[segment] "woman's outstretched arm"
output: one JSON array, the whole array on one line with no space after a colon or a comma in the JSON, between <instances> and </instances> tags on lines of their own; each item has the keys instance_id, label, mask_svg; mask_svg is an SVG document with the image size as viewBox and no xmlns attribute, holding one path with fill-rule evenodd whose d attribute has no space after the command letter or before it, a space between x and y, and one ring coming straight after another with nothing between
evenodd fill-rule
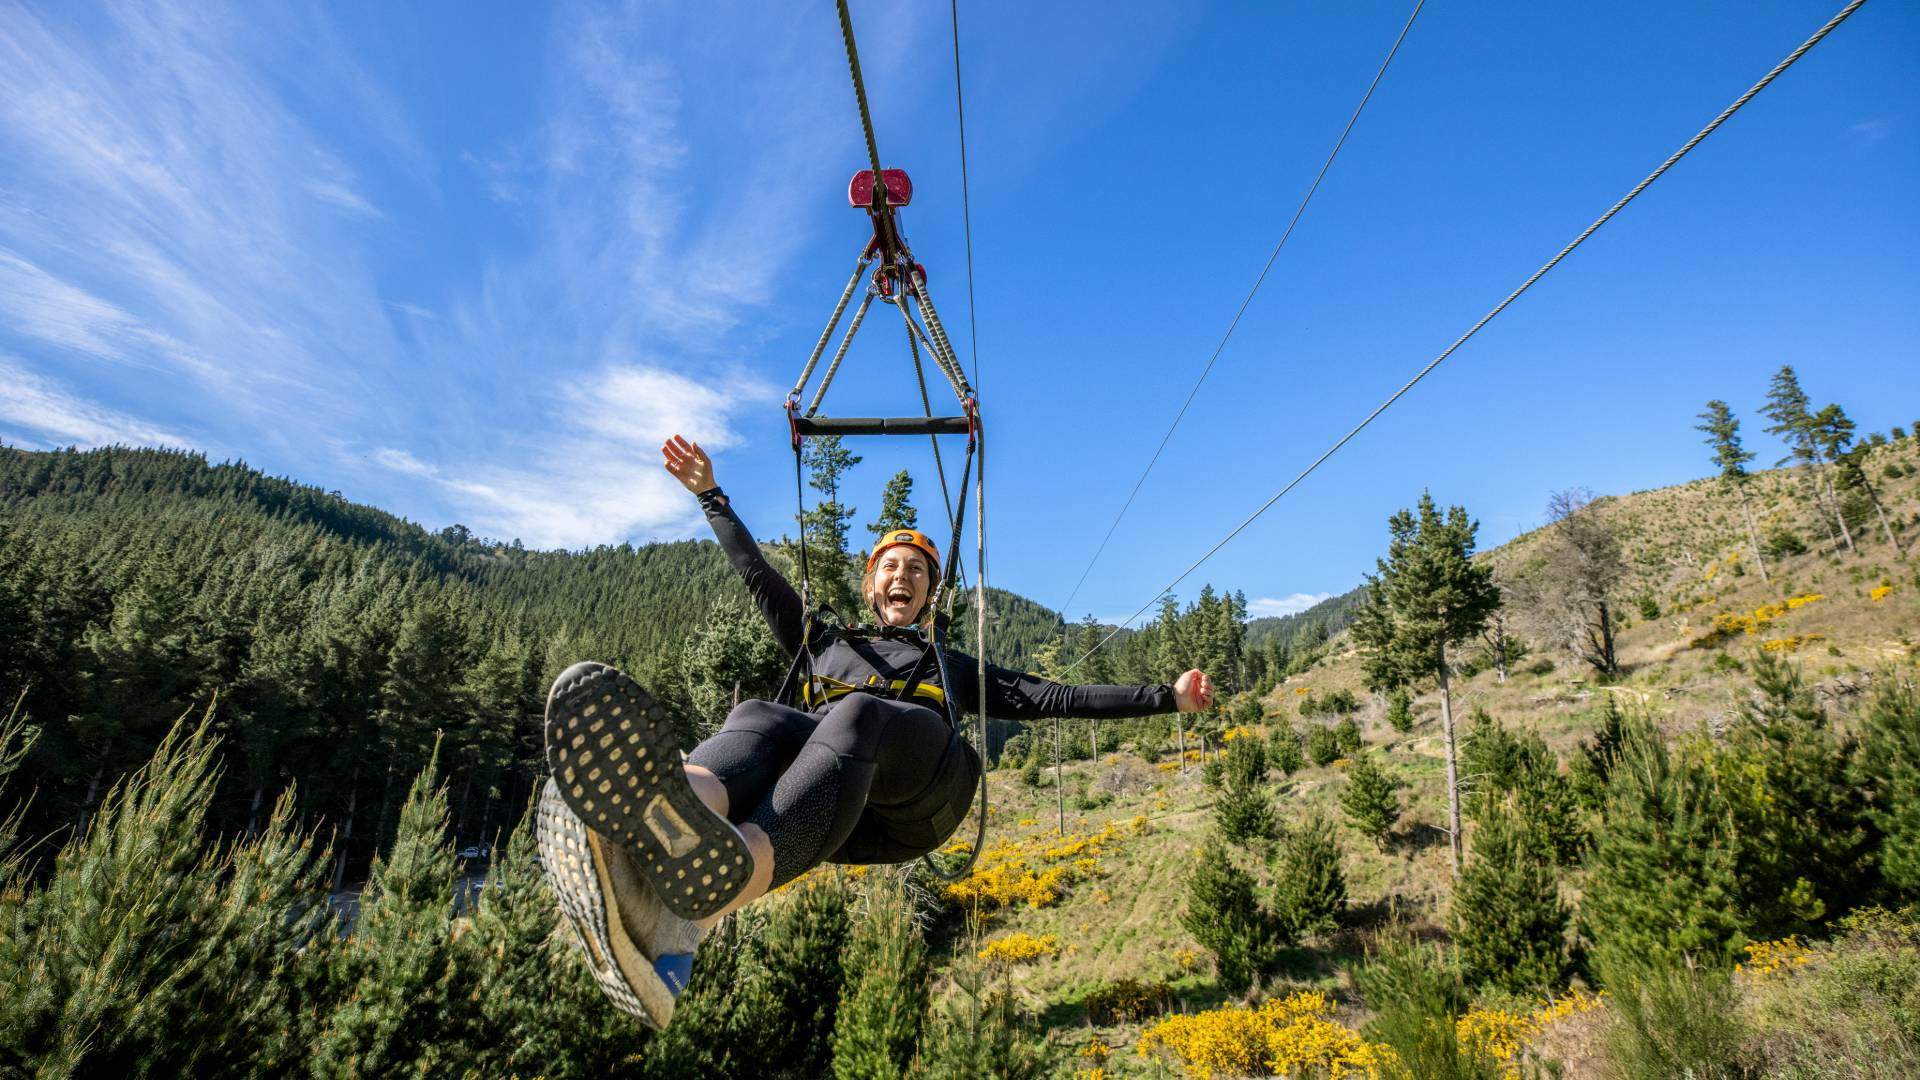
<instances>
[{"instance_id":1,"label":"woman's outstretched arm","mask_svg":"<svg viewBox=\"0 0 1920 1080\"><path fill-rule=\"evenodd\" d=\"M665 469L698 498L723 552L742 577L780 647L791 656L800 649L806 616L803 601L791 584L770 564L714 479L711 461L698 445L676 434L662 446Z\"/></svg>"},{"instance_id":2,"label":"woman's outstretched arm","mask_svg":"<svg viewBox=\"0 0 1920 1080\"><path fill-rule=\"evenodd\" d=\"M1196 668L1180 675L1174 683L1137 686L1059 683L1023 672L987 664L987 712L994 717L1008 719L1076 718L1088 719L1120 719L1176 712L1199 712L1211 707L1214 698L1210 678ZM965 712L977 708L978 661L969 655L949 649L949 674L956 685L947 689Z\"/></svg>"}]
</instances>

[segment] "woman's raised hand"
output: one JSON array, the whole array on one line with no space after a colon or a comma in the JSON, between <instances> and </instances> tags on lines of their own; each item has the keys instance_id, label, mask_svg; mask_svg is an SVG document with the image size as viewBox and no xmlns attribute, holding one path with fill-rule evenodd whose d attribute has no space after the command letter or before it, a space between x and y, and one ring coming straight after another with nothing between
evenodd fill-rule
<instances>
[{"instance_id":1,"label":"woman's raised hand","mask_svg":"<svg viewBox=\"0 0 1920 1080\"><path fill-rule=\"evenodd\" d=\"M1204 712L1211 707L1214 699L1213 686L1209 677L1200 669L1192 669L1179 676L1174 685L1177 709L1184 713Z\"/></svg>"},{"instance_id":2,"label":"woman's raised hand","mask_svg":"<svg viewBox=\"0 0 1920 1080\"><path fill-rule=\"evenodd\" d=\"M709 490L716 486L709 457L698 445L677 434L661 445L665 468L690 492L696 494Z\"/></svg>"}]
</instances>

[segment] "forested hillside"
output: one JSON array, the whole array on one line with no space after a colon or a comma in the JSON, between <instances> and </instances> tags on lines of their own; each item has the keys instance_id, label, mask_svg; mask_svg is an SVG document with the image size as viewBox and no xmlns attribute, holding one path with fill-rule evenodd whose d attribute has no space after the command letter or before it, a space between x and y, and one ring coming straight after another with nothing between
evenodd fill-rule
<instances>
[{"instance_id":1,"label":"forested hillside","mask_svg":"<svg viewBox=\"0 0 1920 1080\"><path fill-rule=\"evenodd\" d=\"M724 678L724 695L770 693L786 669L765 659L748 671L689 669L689 647L736 632L766 637L714 542L691 541L549 553L477 538L457 526L437 533L325 491L183 452L127 448L41 453L0 446L0 688L44 729L25 768L38 782L26 826L35 835L82 824L113 781L145 760L176 718L209 707L232 756L211 813L221 830L256 832L279 790L296 781L302 817L338 828L342 875L357 875L375 839L390 835L404 787L426 762L437 733L455 796L454 828L472 842L491 835L523 806L540 753L535 726L548 679L575 658L597 657L622 665L658 687L690 734L719 721L720 693L701 691ZM1053 614L1023 598L993 589L993 659L1024 666L1060 628ZM965 647L972 628L963 618L958 640Z\"/></svg>"}]
</instances>

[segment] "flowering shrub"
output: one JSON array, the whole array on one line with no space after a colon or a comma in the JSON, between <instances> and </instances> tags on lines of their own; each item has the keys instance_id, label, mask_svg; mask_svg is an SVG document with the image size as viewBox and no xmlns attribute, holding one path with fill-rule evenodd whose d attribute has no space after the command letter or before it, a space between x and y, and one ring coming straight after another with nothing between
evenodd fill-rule
<instances>
[{"instance_id":1,"label":"flowering shrub","mask_svg":"<svg viewBox=\"0 0 1920 1080\"><path fill-rule=\"evenodd\" d=\"M1051 934L1038 937L1022 932L1015 932L989 943L977 952L978 958L1009 963L1027 963L1046 957L1056 956L1059 952L1059 946L1056 936Z\"/></svg>"},{"instance_id":2,"label":"flowering shrub","mask_svg":"<svg viewBox=\"0 0 1920 1080\"><path fill-rule=\"evenodd\" d=\"M1110 820L1096 833L1084 836L1076 835L1057 840L1039 837L1007 840L992 844L982 851L972 873L961 881L947 884L941 892L947 900L971 906L977 913L1022 902L1035 909L1054 905L1075 876L1094 876L1100 868L1097 859L1107 845L1123 836L1122 825ZM1071 865L1047 865L1069 861Z\"/></svg>"},{"instance_id":3,"label":"flowering shrub","mask_svg":"<svg viewBox=\"0 0 1920 1080\"><path fill-rule=\"evenodd\" d=\"M1748 960L1735 966L1735 971L1751 978L1763 979L1782 971L1808 964L1813 958L1813 953L1809 948L1798 942L1797 937L1791 935L1782 939L1745 945Z\"/></svg>"},{"instance_id":4,"label":"flowering shrub","mask_svg":"<svg viewBox=\"0 0 1920 1080\"><path fill-rule=\"evenodd\" d=\"M1144 1058L1160 1047L1172 1053L1192 1080L1209 1080L1216 1075L1237 1076L1281 1075L1294 1078L1320 1077L1333 1078L1364 1077L1377 1080L1394 1057L1385 1044L1369 1043L1356 1032L1331 1018L1331 1006L1322 992L1304 991L1268 1001L1256 1009L1228 1008L1166 1018L1146 1031L1135 1050Z\"/></svg>"},{"instance_id":5,"label":"flowering shrub","mask_svg":"<svg viewBox=\"0 0 1920 1080\"><path fill-rule=\"evenodd\" d=\"M1525 1047L1554 1023L1569 1016L1587 1012L1602 1007L1603 996L1576 990L1526 1013L1476 1007L1470 1010L1456 1022L1456 1035L1462 1046L1477 1046L1504 1064L1506 1080L1517 1080L1521 1076L1519 1065Z\"/></svg>"},{"instance_id":6,"label":"flowering shrub","mask_svg":"<svg viewBox=\"0 0 1920 1080\"><path fill-rule=\"evenodd\" d=\"M1257 737L1258 733L1251 727L1244 725L1236 725L1225 730L1221 736L1221 742L1226 743L1241 738Z\"/></svg>"},{"instance_id":7,"label":"flowering shrub","mask_svg":"<svg viewBox=\"0 0 1920 1080\"><path fill-rule=\"evenodd\" d=\"M1761 648L1768 652L1794 652L1805 645L1824 640L1825 635L1816 634L1798 635L1769 640L1762 643Z\"/></svg>"},{"instance_id":8,"label":"flowering shrub","mask_svg":"<svg viewBox=\"0 0 1920 1080\"><path fill-rule=\"evenodd\" d=\"M1869 595L1872 602L1877 603L1882 602L1896 590L1894 584L1883 584L1870 590Z\"/></svg>"},{"instance_id":9,"label":"flowering shrub","mask_svg":"<svg viewBox=\"0 0 1920 1080\"><path fill-rule=\"evenodd\" d=\"M1695 647L1712 647L1736 635L1757 636L1770 628L1773 623L1791 611L1825 599L1824 594L1802 594L1777 603L1763 605L1748 613L1717 614L1713 618L1711 631L1691 643Z\"/></svg>"}]
</instances>

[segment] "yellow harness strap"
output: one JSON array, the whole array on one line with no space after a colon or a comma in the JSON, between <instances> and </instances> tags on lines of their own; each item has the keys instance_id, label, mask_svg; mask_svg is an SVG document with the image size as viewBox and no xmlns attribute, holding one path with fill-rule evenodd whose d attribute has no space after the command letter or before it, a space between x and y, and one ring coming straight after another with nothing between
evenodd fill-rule
<instances>
[{"instance_id":1,"label":"yellow harness strap","mask_svg":"<svg viewBox=\"0 0 1920 1080\"><path fill-rule=\"evenodd\" d=\"M869 675L863 683L855 684L815 674L801 686L801 698L806 709L810 711L850 693L865 691L870 692L890 690L896 695L905 688L905 680L886 681L877 675ZM915 687L914 697L925 699L944 709L946 699L942 688L922 682Z\"/></svg>"}]
</instances>

